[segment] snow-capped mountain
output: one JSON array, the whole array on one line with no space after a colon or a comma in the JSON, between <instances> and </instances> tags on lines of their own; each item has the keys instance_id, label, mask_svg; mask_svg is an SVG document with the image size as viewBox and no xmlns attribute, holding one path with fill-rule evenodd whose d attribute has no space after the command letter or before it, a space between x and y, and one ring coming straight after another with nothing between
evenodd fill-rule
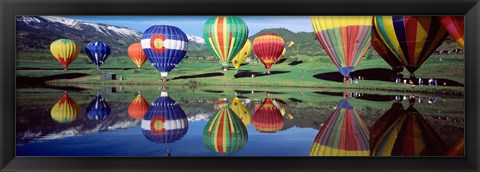
<instances>
[{"instance_id":1,"label":"snow-capped mountain","mask_svg":"<svg viewBox=\"0 0 480 172\"><path fill-rule=\"evenodd\" d=\"M128 47L131 43L139 42L141 37L142 32L137 30L131 29L124 27L114 26L105 24L89 22L58 16L20 16L16 18L17 30L17 49L20 51L37 51L48 52L51 42L57 39L66 38L71 39L83 46L92 41L101 41L106 43L112 48L112 54L121 54L126 55ZM189 43L189 50L199 50L207 48L203 39L203 38L196 36L188 35Z\"/></svg>"}]
</instances>

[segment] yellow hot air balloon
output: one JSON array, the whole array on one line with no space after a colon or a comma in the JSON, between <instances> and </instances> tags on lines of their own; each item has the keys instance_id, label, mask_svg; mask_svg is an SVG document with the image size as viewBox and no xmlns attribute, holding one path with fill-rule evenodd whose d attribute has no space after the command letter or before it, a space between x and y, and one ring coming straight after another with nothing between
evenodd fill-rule
<instances>
[{"instance_id":1,"label":"yellow hot air balloon","mask_svg":"<svg viewBox=\"0 0 480 172\"><path fill-rule=\"evenodd\" d=\"M50 50L54 57L63 65L64 69L65 71L69 65L77 58L80 53L80 48L74 41L67 39L61 39L54 41L50 46Z\"/></svg>"},{"instance_id":2,"label":"yellow hot air balloon","mask_svg":"<svg viewBox=\"0 0 480 172\"><path fill-rule=\"evenodd\" d=\"M281 55L279 57L275 62L275 64L277 64L284 61L284 59L288 58L285 56L286 52L286 49L284 48Z\"/></svg>"},{"instance_id":3,"label":"yellow hot air balloon","mask_svg":"<svg viewBox=\"0 0 480 172\"><path fill-rule=\"evenodd\" d=\"M246 126L250 125L251 121L251 115L247 108L243 105L239 98L236 97L229 106L232 111L240 118L245 126Z\"/></svg>"},{"instance_id":4,"label":"yellow hot air balloon","mask_svg":"<svg viewBox=\"0 0 480 172\"><path fill-rule=\"evenodd\" d=\"M250 54L252 50L252 45L251 41L247 39L243 47L236 55L231 61L237 72L240 66Z\"/></svg>"},{"instance_id":5,"label":"yellow hot air balloon","mask_svg":"<svg viewBox=\"0 0 480 172\"><path fill-rule=\"evenodd\" d=\"M52 107L51 112L51 116L53 120L59 123L68 123L74 121L79 116L81 111L79 106L74 100L70 98L66 92L65 92L62 98Z\"/></svg>"}]
</instances>

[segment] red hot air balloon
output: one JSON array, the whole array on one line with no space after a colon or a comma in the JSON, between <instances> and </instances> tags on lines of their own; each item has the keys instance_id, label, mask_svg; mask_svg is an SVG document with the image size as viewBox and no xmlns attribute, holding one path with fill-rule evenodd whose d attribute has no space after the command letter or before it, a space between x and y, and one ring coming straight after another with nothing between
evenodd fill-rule
<instances>
[{"instance_id":1,"label":"red hot air balloon","mask_svg":"<svg viewBox=\"0 0 480 172\"><path fill-rule=\"evenodd\" d=\"M129 116L133 118L141 120L144 116L150 106L146 100L145 100L141 94L138 94L134 100L133 100L129 106L128 111Z\"/></svg>"},{"instance_id":2,"label":"red hot air balloon","mask_svg":"<svg viewBox=\"0 0 480 172\"><path fill-rule=\"evenodd\" d=\"M256 111L253 117L253 124L257 131L258 131L265 133L274 133L278 131L282 128L284 124L283 117L280 111L275 107L270 98L266 98L264 102L260 108Z\"/></svg>"},{"instance_id":3,"label":"red hot air balloon","mask_svg":"<svg viewBox=\"0 0 480 172\"><path fill-rule=\"evenodd\" d=\"M254 53L262 62L264 64L268 74L270 74L270 69L272 65L282 54L285 44L283 39L280 35L273 33L263 33L254 39L253 43L253 47Z\"/></svg>"},{"instance_id":4,"label":"red hot air balloon","mask_svg":"<svg viewBox=\"0 0 480 172\"><path fill-rule=\"evenodd\" d=\"M439 16L438 18L443 26L449 33L456 42L463 48L464 48L464 16Z\"/></svg>"}]
</instances>

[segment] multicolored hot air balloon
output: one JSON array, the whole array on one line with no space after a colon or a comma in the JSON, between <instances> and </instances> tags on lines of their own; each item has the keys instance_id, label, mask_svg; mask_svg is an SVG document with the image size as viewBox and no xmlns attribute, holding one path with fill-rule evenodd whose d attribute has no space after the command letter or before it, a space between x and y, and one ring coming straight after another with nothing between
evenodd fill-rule
<instances>
[{"instance_id":1,"label":"multicolored hot air balloon","mask_svg":"<svg viewBox=\"0 0 480 172\"><path fill-rule=\"evenodd\" d=\"M160 97L156 100L148 110L145 115L141 123L141 127L143 134L149 141L162 144L168 143L172 143L179 140L187 133L188 127L188 121L185 113L179 105L170 97L169 97L167 92L162 92Z\"/></svg>"},{"instance_id":2,"label":"multicolored hot air balloon","mask_svg":"<svg viewBox=\"0 0 480 172\"><path fill-rule=\"evenodd\" d=\"M464 156L465 152L464 148L465 144L465 140L463 136L462 138L455 142L452 147L450 147L448 151L447 151L445 155L450 156Z\"/></svg>"},{"instance_id":3,"label":"multicolored hot air balloon","mask_svg":"<svg viewBox=\"0 0 480 172\"><path fill-rule=\"evenodd\" d=\"M410 78L415 78L414 72L418 69L437 48L441 45L448 35L445 29L441 25L437 17L425 16L376 16L374 20L375 28L379 37L396 57L411 74Z\"/></svg>"},{"instance_id":4,"label":"multicolored hot air balloon","mask_svg":"<svg viewBox=\"0 0 480 172\"><path fill-rule=\"evenodd\" d=\"M274 63L275 64L277 64L281 62L288 57L285 56L286 52L286 49L284 48L281 54Z\"/></svg>"},{"instance_id":5,"label":"multicolored hot air balloon","mask_svg":"<svg viewBox=\"0 0 480 172\"><path fill-rule=\"evenodd\" d=\"M363 121L352 105L349 102L347 98L339 102L338 106L335 110L329 117L324 124L317 135L310 151L310 156L370 156L369 133L368 129Z\"/></svg>"},{"instance_id":6,"label":"multicolored hot air balloon","mask_svg":"<svg viewBox=\"0 0 480 172\"><path fill-rule=\"evenodd\" d=\"M142 119L149 108L150 106L147 101L143 98L143 96L139 93L129 106L128 111L129 116L135 119Z\"/></svg>"},{"instance_id":7,"label":"multicolored hot air balloon","mask_svg":"<svg viewBox=\"0 0 480 172\"><path fill-rule=\"evenodd\" d=\"M147 59L147 57L144 52L142 48L140 43L133 43L135 44L131 44L128 48L128 54L130 58L137 66L137 67L139 71Z\"/></svg>"},{"instance_id":8,"label":"multicolored hot air balloon","mask_svg":"<svg viewBox=\"0 0 480 172\"><path fill-rule=\"evenodd\" d=\"M223 67L224 71L226 71L229 63L240 50L244 45L248 38L248 28L245 22L241 18L234 16L216 16L218 17L213 17L207 20L204 26L203 31L203 37L206 43L212 52L220 61Z\"/></svg>"},{"instance_id":9,"label":"multicolored hot air balloon","mask_svg":"<svg viewBox=\"0 0 480 172\"><path fill-rule=\"evenodd\" d=\"M446 146L443 141L433 129L422 117L418 111L413 106L409 106L405 111L393 111L390 113L385 113L372 127L371 132L377 133L372 141L373 148L372 151L372 156L434 156L443 155L446 150ZM376 125L382 125L379 127ZM374 130L380 130L378 131L372 131Z\"/></svg>"},{"instance_id":10,"label":"multicolored hot air balloon","mask_svg":"<svg viewBox=\"0 0 480 172\"><path fill-rule=\"evenodd\" d=\"M203 131L203 142L206 147L210 150L222 154L231 154L235 153L239 151L244 147L248 140L248 134L246 129L244 125L238 116L230 109L228 104L224 103L214 116L210 118Z\"/></svg>"},{"instance_id":11,"label":"multicolored hot air balloon","mask_svg":"<svg viewBox=\"0 0 480 172\"><path fill-rule=\"evenodd\" d=\"M262 62L267 70L267 73L270 74L270 70L272 65L281 55L284 49L285 44L283 39L280 35L273 33L263 33L256 37L253 42L253 47L254 53Z\"/></svg>"},{"instance_id":12,"label":"multicolored hot air balloon","mask_svg":"<svg viewBox=\"0 0 480 172\"><path fill-rule=\"evenodd\" d=\"M286 104L283 100L274 98L272 101L272 104L279 110L283 117L284 115L285 117L286 112L285 107L284 105Z\"/></svg>"},{"instance_id":13,"label":"multicolored hot air balloon","mask_svg":"<svg viewBox=\"0 0 480 172\"><path fill-rule=\"evenodd\" d=\"M51 116L53 120L59 123L68 123L76 120L76 118L80 115L81 111L79 106L74 100L70 98L68 94L65 92L61 99L52 107L51 112Z\"/></svg>"},{"instance_id":14,"label":"multicolored hot air balloon","mask_svg":"<svg viewBox=\"0 0 480 172\"><path fill-rule=\"evenodd\" d=\"M239 98L235 97L229 107L242 121L245 126L246 126L250 125L251 121L251 115L249 111L244 105Z\"/></svg>"},{"instance_id":15,"label":"multicolored hot air balloon","mask_svg":"<svg viewBox=\"0 0 480 172\"><path fill-rule=\"evenodd\" d=\"M360 62L370 45L371 36L373 25L372 20L374 16L312 16L311 19L314 30L319 41L331 59L344 77L345 82L349 77L349 73L355 70L355 66Z\"/></svg>"},{"instance_id":16,"label":"multicolored hot air balloon","mask_svg":"<svg viewBox=\"0 0 480 172\"><path fill-rule=\"evenodd\" d=\"M106 44L102 42L96 41L98 42L91 42L87 44L85 48L85 52L89 58L97 67L98 70L100 66L105 63L106 59L107 59L111 52L110 47Z\"/></svg>"},{"instance_id":17,"label":"multicolored hot air balloon","mask_svg":"<svg viewBox=\"0 0 480 172\"><path fill-rule=\"evenodd\" d=\"M252 50L252 45L251 41L247 39L243 47L231 61L233 65L235 68L236 72L238 72L238 69L240 66L250 54Z\"/></svg>"},{"instance_id":18,"label":"multicolored hot air balloon","mask_svg":"<svg viewBox=\"0 0 480 172\"><path fill-rule=\"evenodd\" d=\"M457 43L458 43L460 47L464 48L464 16L439 16L438 18L443 26Z\"/></svg>"},{"instance_id":19,"label":"multicolored hot air balloon","mask_svg":"<svg viewBox=\"0 0 480 172\"><path fill-rule=\"evenodd\" d=\"M253 117L253 124L256 130L263 133L274 133L278 131L283 127L284 123L283 117L280 111L275 107L270 98L266 98L264 102L260 107L259 109L255 111L255 113Z\"/></svg>"},{"instance_id":20,"label":"multicolored hot air balloon","mask_svg":"<svg viewBox=\"0 0 480 172\"><path fill-rule=\"evenodd\" d=\"M167 74L171 71L177 66L187 53L188 44L188 40L187 36L183 31L178 28L173 26L163 25L157 25L149 27L142 35L141 40L141 45L145 54L150 62L154 65L161 74L162 81L166 81Z\"/></svg>"},{"instance_id":21,"label":"multicolored hot air balloon","mask_svg":"<svg viewBox=\"0 0 480 172\"><path fill-rule=\"evenodd\" d=\"M378 33L377 33L374 28L374 32L372 35L371 45L382 58L391 66L392 70L398 74L403 71L404 68L402 62L396 57L382 40L380 40Z\"/></svg>"},{"instance_id":22,"label":"multicolored hot air balloon","mask_svg":"<svg viewBox=\"0 0 480 172\"><path fill-rule=\"evenodd\" d=\"M80 53L80 48L74 41L67 39L61 39L54 41L50 46L50 50L53 55L63 66L64 70L67 70L67 67L77 58Z\"/></svg>"},{"instance_id":23,"label":"multicolored hot air balloon","mask_svg":"<svg viewBox=\"0 0 480 172\"><path fill-rule=\"evenodd\" d=\"M86 113L88 118L92 120L102 120L109 116L111 112L111 108L110 107L103 97L99 94L97 94L97 95L89 104L86 109Z\"/></svg>"},{"instance_id":24,"label":"multicolored hot air balloon","mask_svg":"<svg viewBox=\"0 0 480 172\"><path fill-rule=\"evenodd\" d=\"M401 117L405 112L405 110L401 101L397 101L392 104L392 105L390 109L386 111L382 117L378 119L375 123L370 129L370 139L371 143L377 143L382 137L382 132L386 130L393 125L394 125L395 120Z\"/></svg>"}]
</instances>

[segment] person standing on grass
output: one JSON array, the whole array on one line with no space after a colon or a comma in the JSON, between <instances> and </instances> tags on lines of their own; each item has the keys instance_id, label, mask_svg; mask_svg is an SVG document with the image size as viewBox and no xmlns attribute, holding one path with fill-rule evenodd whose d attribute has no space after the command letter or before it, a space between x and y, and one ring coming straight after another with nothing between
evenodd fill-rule
<instances>
[{"instance_id":1,"label":"person standing on grass","mask_svg":"<svg viewBox=\"0 0 480 172\"><path fill-rule=\"evenodd\" d=\"M431 77L428 81L429 86L432 86L433 84L433 79Z\"/></svg>"},{"instance_id":2,"label":"person standing on grass","mask_svg":"<svg viewBox=\"0 0 480 172\"><path fill-rule=\"evenodd\" d=\"M422 78L419 78L418 83L418 85L423 86L423 82Z\"/></svg>"}]
</instances>

